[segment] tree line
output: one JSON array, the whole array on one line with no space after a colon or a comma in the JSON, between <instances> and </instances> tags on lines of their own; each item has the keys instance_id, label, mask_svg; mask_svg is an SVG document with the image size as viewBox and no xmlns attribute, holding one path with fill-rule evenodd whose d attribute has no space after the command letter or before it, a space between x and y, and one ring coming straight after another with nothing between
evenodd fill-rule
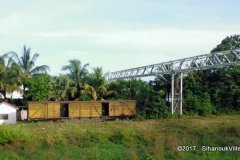
<instances>
[{"instance_id":1,"label":"tree line","mask_svg":"<svg viewBox=\"0 0 240 160\"><path fill-rule=\"evenodd\" d=\"M5 100L7 100L7 95L17 91L23 94L23 100L36 100L40 101L49 100L99 100L107 97L108 96L114 95L115 92L108 91L106 87L106 81L101 67L93 68L93 72L89 74L88 66L89 68L89 64L82 64L80 60L75 59L69 60L69 64L62 67L62 70L67 72L67 74L61 74L58 76L51 76L47 73L49 70L49 66L45 65L40 66L36 66L36 61L40 54L35 53L31 58L30 48L26 48L24 45L23 49L23 53L20 55L14 52L9 52L5 54L0 57L0 96Z\"/></svg>"},{"instance_id":2,"label":"tree line","mask_svg":"<svg viewBox=\"0 0 240 160\"><path fill-rule=\"evenodd\" d=\"M145 118L162 118L171 116L169 109L169 97L171 89L170 76L165 77L170 82L163 81L160 77L156 77L154 81L146 82L139 79L123 80L119 80L109 83L106 82L102 67L93 68L92 72L89 72L89 64L83 64L79 59L73 59L69 60L68 64L63 66L61 69L67 73L56 76L51 76L46 73L50 70L48 65L37 66L36 63L39 54L35 53L31 58L31 49L24 46L22 54L18 54L14 52L10 52L5 54L0 57L0 95L3 100L7 100L7 94L17 90L23 94L23 100L20 100L25 106L27 101L43 101L48 100L53 101L92 100L115 99L136 99L138 115ZM184 89L183 96L183 113L186 115L208 115L235 112L240 110L240 66L233 67L191 72L184 77L183 84ZM227 37L211 51L211 53L226 50L240 48L240 35L235 35ZM10 97L9 101L13 101Z\"/></svg>"}]
</instances>

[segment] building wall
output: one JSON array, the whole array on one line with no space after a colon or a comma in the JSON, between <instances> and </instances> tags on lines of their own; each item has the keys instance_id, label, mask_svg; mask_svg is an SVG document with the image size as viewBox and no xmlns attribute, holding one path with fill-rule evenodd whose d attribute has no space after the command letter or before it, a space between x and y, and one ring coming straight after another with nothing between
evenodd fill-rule
<instances>
[{"instance_id":1,"label":"building wall","mask_svg":"<svg viewBox=\"0 0 240 160\"><path fill-rule=\"evenodd\" d=\"M21 110L20 113L20 120L27 120L27 110Z\"/></svg>"},{"instance_id":2,"label":"building wall","mask_svg":"<svg viewBox=\"0 0 240 160\"><path fill-rule=\"evenodd\" d=\"M6 123L10 123L12 124L16 123L16 109L13 109L15 108L9 106L5 104L0 104L0 114L8 114L8 120L6 120L0 119L0 124Z\"/></svg>"}]
</instances>

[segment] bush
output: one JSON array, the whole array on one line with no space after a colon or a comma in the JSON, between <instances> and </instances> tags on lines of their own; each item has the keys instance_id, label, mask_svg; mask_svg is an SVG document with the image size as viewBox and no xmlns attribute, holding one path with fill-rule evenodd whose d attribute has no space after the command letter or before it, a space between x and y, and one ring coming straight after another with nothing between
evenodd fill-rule
<instances>
[{"instance_id":1,"label":"bush","mask_svg":"<svg viewBox=\"0 0 240 160\"><path fill-rule=\"evenodd\" d=\"M184 114L189 115L199 115L203 116L210 115L214 113L216 113L216 109L213 106L211 102L210 95L206 92L202 93L202 95L198 95L194 94L189 90L187 90L185 94L184 113Z\"/></svg>"},{"instance_id":2,"label":"bush","mask_svg":"<svg viewBox=\"0 0 240 160\"><path fill-rule=\"evenodd\" d=\"M4 144L11 143L15 141L19 141L26 142L31 141L31 137L32 138L30 134L26 131L22 130L19 126L15 126L3 125L4 126L0 126L0 144Z\"/></svg>"},{"instance_id":3,"label":"bush","mask_svg":"<svg viewBox=\"0 0 240 160\"><path fill-rule=\"evenodd\" d=\"M155 90L150 90L148 96L149 97L145 97L145 101L146 101L145 105L142 108L144 109L139 113L144 117L150 119L166 118L168 117L170 112L168 111L168 107L167 107L165 102L163 98L164 93L160 91L161 92L153 91Z\"/></svg>"}]
</instances>

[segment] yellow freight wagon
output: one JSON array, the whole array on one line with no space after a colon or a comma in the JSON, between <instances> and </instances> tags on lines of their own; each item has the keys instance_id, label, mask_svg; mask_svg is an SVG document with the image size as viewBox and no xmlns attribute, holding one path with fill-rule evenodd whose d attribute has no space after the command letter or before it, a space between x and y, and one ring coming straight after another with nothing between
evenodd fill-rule
<instances>
[{"instance_id":1,"label":"yellow freight wagon","mask_svg":"<svg viewBox=\"0 0 240 160\"><path fill-rule=\"evenodd\" d=\"M101 117L102 115L102 107L101 102L84 101L77 101L75 102L68 102L68 107L69 113L67 117L72 118L76 118L97 117Z\"/></svg>"},{"instance_id":2,"label":"yellow freight wagon","mask_svg":"<svg viewBox=\"0 0 240 160\"><path fill-rule=\"evenodd\" d=\"M132 100L112 100L110 101L57 101L51 102L53 101L45 102L28 102L28 120L49 119L70 118L98 118L107 117L111 118L118 117L134 117L136 114L136 101Z\"/></svg>"},{"instance_id":3,"label":"yellow freight wagon","mask_svg":"<svg viewBox=\"0 0 240 160\"><path fill-rule=\"evenodd\" d=\"M47 118L51 119L60 118L60 103L58 102L28 102L28 119L47 119Z\"/></svg>"},{"instance_id":4,"label":"yellow freight wagon","mask_svg":"<svg viewBox=\"0 0 240 160\"><path fill-rule=\"evenodd\" d=\"M109 116L112 117L125 116L129 116L136 115L136 105L135 101L110 101L108 102L109 106ZM107 114L106 116L108 116Z\"/></svg>"}]
</instances>

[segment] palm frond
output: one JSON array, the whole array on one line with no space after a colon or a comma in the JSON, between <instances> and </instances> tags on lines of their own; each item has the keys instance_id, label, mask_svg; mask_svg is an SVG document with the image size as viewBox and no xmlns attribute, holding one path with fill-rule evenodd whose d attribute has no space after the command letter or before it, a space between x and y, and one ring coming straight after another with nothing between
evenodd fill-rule
<instances>
[{"instance_id":1,"label":"palm frond","mask_svg":"<svg viewBox=\"0 0 240 160\"><path fill-rule=\"evenodd\" d=\"M12 51L8 52L5 54L5 56L10 58L17 64L21 67L23 64L21 62L20 58L19 58L17 53Z\"/></svg>"},{"instance_id":2,"label":"palm frond","mask_svg":"<svg viewBox=\"0 0 240 160\"><path fill-rule=\"evenodd\" d=\"M31 70L35 65L35 63L37 59L39 56L39 54L35 53L29 63L29 69Z\"/></svg>"},{"instance_id":3,"label":"palm frond","mask_svg":"<svg viewBox=\"0 0 240 160\"><path fill-rule=\"evenodd\" d=\"M30 75L33 75L41 73L48 73L46 72L50 70L49 66L45 65L41 65L43 66L39 66L35 67L31 72L30 70Z\"/></svg>"}]
</instances>

